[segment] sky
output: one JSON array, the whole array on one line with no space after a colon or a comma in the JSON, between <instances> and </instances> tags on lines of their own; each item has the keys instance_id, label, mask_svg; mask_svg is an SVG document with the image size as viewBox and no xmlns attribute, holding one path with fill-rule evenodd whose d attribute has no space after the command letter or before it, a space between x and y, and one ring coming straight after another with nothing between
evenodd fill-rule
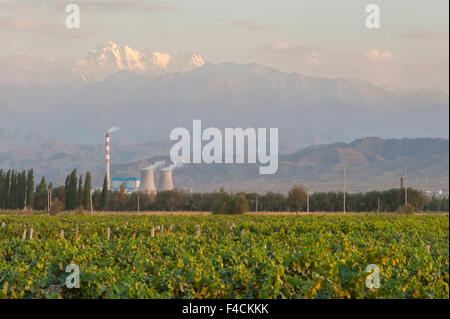
<instances>
[{"instance_id":1,"label":"sky","mask_svg":"<svg viewBox=\"0 0 450 319\"><path fill-rule=\"evenodd\" d=\"M402 90L430 89L448 92L449 42L449 0L370 0L278 0L163 0L157 1L135 0L27 0L17 1L0 0L0 64L10 60L3 58L19 53L46 57L55 60L83 57L99 43L110 40L139 50L150 49L161 52L198 52L209 62L261 63L284 71L331 78L348 77L361 78L384 87ZM80 29L67 29L65 25L65 6L71 2L80 6ZM380 7L380 29L369 29L365 26L366 4L375 3ZM15 61L18 65L25 62Z\"/></svg>"}]
</instances>

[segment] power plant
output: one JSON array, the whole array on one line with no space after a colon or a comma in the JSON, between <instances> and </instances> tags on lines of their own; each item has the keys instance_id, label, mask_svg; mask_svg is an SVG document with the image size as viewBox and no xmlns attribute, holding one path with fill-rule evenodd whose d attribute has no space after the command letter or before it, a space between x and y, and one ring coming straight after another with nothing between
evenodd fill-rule
<instances>
[{"instance_id":1,"label":"power plant","mask_svg":"<svg viewBox=\"0 0 450 319\"><path fill-rule=\"evenodd\" d=\"M148 194L156 194L156 189L154 181L154 173L153 169L147 169L145 168L141 170L140 190Z\"/></svg>"},{"instance_id":2,"label":"power plant","mask_svg":"<svg viewBox=\"0 0 450 319\"><path fill-rule=\"evenodd\" d=\"M139 190L149 194L156 194L157 190L155 184L154 169L164 164L164 161L159 161L141 170L141 178L133 177L117 177L111 178L110 165L110 133L116 132L120 129L112 126L106 134L106 170L107 188L114 191L119 190L122 185L124 187L126 192L129 193ZM160 170L158 186L158 190L164 191L167 190L173 190L172 169L173 169L182 165L181 163L174 163ZM111 180L115 184L111 188Z\"/></svg>"},{"instance_id":3,"label":"power plant","mask_svg":"<svg viewBox=\"0 0 450 319\"><path fill-rule=\"evenodd\" d=\"M171 190L175 187L173 187L172 174L172 170L160 170L160 173L158 186L158 190L164 191L167 190Z\"/></svg>"}]
</instances>

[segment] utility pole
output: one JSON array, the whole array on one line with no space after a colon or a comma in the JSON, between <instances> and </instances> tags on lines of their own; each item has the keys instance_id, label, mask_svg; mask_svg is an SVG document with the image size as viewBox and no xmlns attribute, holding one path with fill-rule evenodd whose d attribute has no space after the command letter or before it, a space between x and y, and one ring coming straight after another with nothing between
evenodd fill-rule
<instances>
[{"instance_id":1,"label":"utility pole","mask_svg":"<svg viewBox=\"0 0 450 319\"><path fill-rule=\"evenodd\" d=\"M309 191L306 191L307 199L307 212L309 215L310 210L309 205Z\"/></svg>"},{"instance_id":2,"label":"utility pole","mask_svg":"<svg viewBox=\"0 0 450 319\"><path fill-rule=\"evenodd\" d=\"M255 211L258 212L258 197L256 193L255 206Z\"/></svg>"},{"instance_id":3,"label":"utility pole","mask_svg":"<svg viewBox=\"0 0 450 319\"><path fill-rule=\"evenodd\" d=\"M140 201L139 192L137 195L137 210L139 214L140 211Z\"/></svg>"},{"instance_id":4,"label":"utility pole","mask_svg":"<svg viewBox=\"0 0 450 319\"><path fill-rule=\"evenodd\" d=\"M92 196L92 192L90 192L90 205L91 215L93 215L93 209Z\"/></svg>"},{"instance_id":5,"label":"utility pole","mask_svg":"<svg viewBox=\"0 0 450 319\"><path fill-rule=\"evenodd\" d=\"M50 209L51 203L51 190L49 187L47 190L47 211L51 210Z\"/></svg>"},{"instance_id":6,"label":"utility pole","mask_svg":"<svg viewBox=\"0 0 450 319\"><path fill-rule=\"evenodd\" d=\"M378 209L377 210L379 214L380 211L380 197L378 194Z\"/></svg>"},{"instance_id":7,"label":"utility pole","mask_svg":"<svg viewBox=\"0 0 450 319\"><path fill-rule=\"evenodd\" d=\"M343 212L345 215L346 211L346 168L344 165L344 186L343 203Z\"/></svg>"},{"instance_id":8,"label":"utility pole","mask_svg":"<svg viewBox=\"0 0 450 319\"><path fill-rule=\"evenodd\" d=\"M404 171L404 180L405 196L405 207L408 203L407 198L407 168L405 168Z\"/></svg>"}]
</instances>

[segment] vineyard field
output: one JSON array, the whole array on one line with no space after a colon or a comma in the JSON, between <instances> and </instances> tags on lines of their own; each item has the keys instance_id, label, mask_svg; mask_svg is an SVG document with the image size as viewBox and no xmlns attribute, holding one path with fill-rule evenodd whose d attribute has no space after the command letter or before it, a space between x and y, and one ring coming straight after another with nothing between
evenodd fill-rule
<instances>
[{"instance_id":1,"label":"vineyard field","mask_svg":"<svg viewBox=\"0 0 450 319\"><path fill-rule=\"evenodd\" d=\"M279 216L235 215L178 216L169 214L140 216L115 215L89 216L63 215L58 216L38 215L23 216L5 214L0 216L0 298L444 298L449 299L449 215L414 215L372 214ZM70 273L65 270L71 263L79 268L79 288L67 288L66 280ZM375 265L379 273L379 287L368 288L365 284L370 273L365 270L370 265Z\"/></svg>"}]
</instances>

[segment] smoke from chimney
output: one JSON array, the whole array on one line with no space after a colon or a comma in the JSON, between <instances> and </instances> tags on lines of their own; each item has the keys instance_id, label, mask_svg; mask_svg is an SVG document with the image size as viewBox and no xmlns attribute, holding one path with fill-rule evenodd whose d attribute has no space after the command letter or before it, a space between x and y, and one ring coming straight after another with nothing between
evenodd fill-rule
<instances>
[{"instance_id":1,"label":"smoke from chimney","mask_svg":"<svg viewBox=\"0 0 450 319\"><path fill-rule=\"evenodd\" d=\"M143 170L152 170L157 168L163 165L164 165L165 161L163 159L162 161L158 161L154 163L147 167L143 168Z\"/></svg>"},{"instance_id":2,"label":"smoke from chimney","mask_svg":"<svg viewBox=\"0 0 450 319\"><path fill-rule=\"evenodd\" d=\"M167 167L166 167L160 170L163 171L171 171L175 169L183 166L183 163L181 162L176 162L178 163L173 163Z\"/></svg>"},{"instance_id":3,"label":"smoke from chimney","mask_svg":"<svg viewBox=\"0 0 450 319\"><path fill-rule=\"evenodd\" d=\"M112 126L113 127L110 127L108 131L106 132L110 134L113 133L117 132L121 129L120 128Z\"/></svg>"}]
</instances>

